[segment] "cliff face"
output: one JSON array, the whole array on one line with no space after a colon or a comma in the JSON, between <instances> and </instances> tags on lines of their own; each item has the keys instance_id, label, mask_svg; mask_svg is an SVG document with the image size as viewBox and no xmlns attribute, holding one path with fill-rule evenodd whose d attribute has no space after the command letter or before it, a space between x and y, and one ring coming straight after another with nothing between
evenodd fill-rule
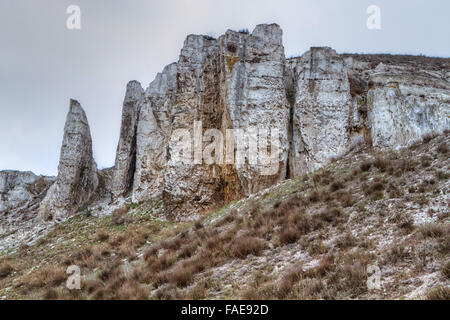
<instances>
[{"instance_id":1,"label":"cliff face","mask_svg":"<svg viewBox=\"0 0 450 320\"><path fill-rule=\"evenodd\" d=\"M312 48L300 57L286 59L282 42L282 31L278 25L258 25L252 33L229 31L217 39L205 36L191 35L187 37L178 62L168 65L145 90L135 80L128 84L123 107L122 125L115 166L105 177L98 175L93 159L89 128L85 114L77 103L72 103L66 126L58 177L40 206L43 219L55 219L69 216L97 199L108 199L109 203L129 197L135 202L162 200L166 217L177 220L194 219L203 212L257 192L286 179L296 177L324 165L334 158L358 147L405 147L428 134L439 133L449 129L450 97L450 61L446 59L407 56L338 54L331 48ZM97 188L100 176L102 188Z\"/></svg>"},{"instance_id":2,"label":"cliff face","mask_svg":"<svg viewBox=\"0 0 450 320\"><path fill-rule=\"evenodd\" d=\"M299 58L285 59L281 29L274 25L258 25L251 34L229 31L217 39L204 36L188 35L181 52L179 61L166 67L147 88L137 127L136 167L133 184L132 199L136 202L162 198L167 216L176 219L193 219L201 212L259 191L285 179L295 177L317 168L357 147L406 147L427 134L442 132L449 128L449 59L397 56L340 55L330 48L313 48ZM277 165L269 171L265 152L274 151ZM181 141L189 145L182 157L176 157ZM209 148L211 142L216 142L215 146Z\"/></svg>"},{"instance_id":3,"label":"cliff face","mask_svg":"<svg viewBox=\"0 0 450 320\"><path fill-rule=\"evenodd\" d=\"M179 62L168 66L159 74L146 91L146 99L140 114L137 133L137 163L132 195L134 201L143 201L162 196L168 217L193 219L199 213L210 208L255 192L286 178L288 146L289 105L286 98L284 82L285 61L281 29L276 25L261 25L251 34L229 31L217 40L204 36L188 36L182 49ZM261 159L249 161L249 151L254 145L248 136L239 137L233 129L246 129L262 127L278 130L280 138L279 146L281 162L277 161L277 169L270 175L261 175ZM186 137L189 145L189 156L182 161L173 156L177 151L179 140ZM220 140L216 148L209 149L207 145ZM176 132L185 132L184 137L177 137ZM235 155L238 143L240 154ZM242 161L235 161L240 156Z\"/></svg>"}]
</instances>

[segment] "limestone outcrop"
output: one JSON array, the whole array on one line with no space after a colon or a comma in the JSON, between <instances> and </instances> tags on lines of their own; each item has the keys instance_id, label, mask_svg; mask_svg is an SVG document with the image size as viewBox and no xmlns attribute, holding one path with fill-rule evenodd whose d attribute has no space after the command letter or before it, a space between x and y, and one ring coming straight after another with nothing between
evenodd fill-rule
<instances>
[{"instance_id":1,"label":"limestone outcrop","mask_svg":"<svg viewBox=\"0 0 450 320\"><path fill-rule=\"evenodd\" d=\"M71 99L69 113L67 115L58 169L58 175L55 182L49 189L45 198L41 203L39 211L41 218L46 221L60 221L68 217L87 204L96 189L98 185L97 167L93 158L91 134L89 126L85 112L77 101Z\"/></svg>"},{"instance_id":2,"label":"limestone outcrop","mask_svg":"<svg viewBox=\"0 0 450 320\"><path fill-rule=\"evenodd\" d=\"M140 110L143 102L144 102L144 91L142 88L140 83L136 81L132 81L128 83L124 100L122 112L122 119L120 136L116 154L115 167L112 184L112 192L115 197L120 197L131 191L133 185L133 181L136 163L136 142L137 128Z\"/></svg>"},{"instance_id":3,"label":"limestone outcrop","mask_svg":"<svg viewBox=\"0 0 450 320\"><path fill-rule=\"evenodd\" d=\"M287 128L289 124L290 109L285 95L284 78L285 61L281 27L274 25L258 25L251 34L229 30L225 35L217 39L199 35L188 35L181 52L179 61L166 67L149 86L139 117L137 130L136 169L134 176L132 197L134 201L143 201L162 196L169 217L190 218L207 209L258 191L286 178L287 159L289 145ZM250 161L252 148L249 129L261 130L270 128L276 130L280 139L276 139L275 168L270 168L258 152L254 161ZM181 139L185 137L190 147L183 162L176 155ZM271 131L262 134L267 135L267 145L256 145L257 150L270 146ZM235 129L242 130L242 138L226 132ZM227 147L232 149L231 158L225 158L225 151ZM177 139L173 139L179 132L185 132ZM265 175L260 174L263 169L269 169ZM217 148L207 148L216 142Z\"/></svg>"},{"instance_id":4,"label":"limestone outcrop","mask_svg":"<svg viewBox=\"0 0 450 320\"><path fill-rule=\"evenodd\" d=\"M33 211L42 199L50 186L54 181L53 177L38 176L31 172L23 172L8 170L10 171L0 171L0 215L11 215L17 212L25 212Z\"/></svg>"},{"instance_id":5,"label":"limestone outcrop","mask_svg":"<svg viewBox=\"0 0 450 320\"><path fill-rule=\"evenodd\" d=\"M127 165L116 164L116 174L126 168L121 180L126 182L114 196L124 195L132 184L131 196L134 202L162 199L167 216L174 219L193 219L201 212L259 191L287 178L293 178L324 165L332 159L363 145L377 147L401 147L409 145L429 133L438 133L448 129L449 101L448 60L401 56L340 55L328 47L313 48L298 58L285 59L282 41L282 30L277 24L257 26L252 33L229 30L217 39L200 35L189 35L181 51L179 61L167 66L147 88L143 100L135 99L134 107L124 110L124 115L131 115L130 126L122 126L121 141L136 141L135 155L136 159L132 182L130 180L134 151L128 146L126 152L117 156ZM268 155L275 159L276 166L267 165ZM180 158L180 144L186 147Z\"/></svg>"},{"instance_id":6,"label":"limestone outcrop","mask_svg":"<svg viewBox=\"0 0 450 320\"><path fill-rule=\"evenodd\" d=\"M6 251L18 246L21 243L27 243L31 242L38 236L43 234L46 228L39 217L38 212L40 203L55 180L55 177L38 176L30 172L9 171L0 171L0 251Z\"/></svg>"},{"instance_id":7,"label":"limestone outcrop","mask_svg":"<svg viewBox=\"0 0 450 320\"><path fill-rule=\"evenodd\" d=\"M177 64L173 63L165 68L162 73L158 74L155 79L149 86L145 93L145 100L140 111L136 140L137 142L136 169L134 177L132 197L134 202L138 202L152 199L161 198L164 190L164 177L166 165L168 158L168 143L170 136L172 107L175 101L177 85Z\"/></svg>"},{"instance_id":8,"label":"limestone outcrop","mask_svg":"<svg viewBox=\"0 0 450 320\"><path fill-rule=\"evenodd\" d=\"M312 48L293 64L294 85L293 126L291 158L291 176L297 176L324 165L333 157L339 156L348 149L349 131L349 115L352 103L347 69L342 58L333 50L326 48Z\"/></svg>"},{"instance_id":9,"label":"limestone outcrop","mask_svg":"<svg viewBox=\"0 0 450 320\"><path fill-rule=\"evenodd\" d=\"M285 59L281 28L275 24L256 26L252 33L229 30L217 39L201 35L189 35L186 39L177 62L166 66L145 91L136 80L128 83L123 105L121 130L114 168L98 171L92 156L92 143L86 116L78 102L72 101L66 124L57 178L40 205L40 214L44 220L60 221L93 202L101 208L132 202L161 201L167 218L179 220L193 220L203 212L260 191L288 178L293 178L325 165L334 158L360 147L406 147L428 134L441 133L449 129L450 103L450 59L407 56L340 54L328 47L314 47L300 57ZM28 192L28 181L36 181L34 176L24 172L13 187L4 188L14 178L0 178L0 213L23 207L39 198ZM46 179L47 187L53 180ZM46 192L38 192L41 198Z\"/></svg>"}]
</instances>

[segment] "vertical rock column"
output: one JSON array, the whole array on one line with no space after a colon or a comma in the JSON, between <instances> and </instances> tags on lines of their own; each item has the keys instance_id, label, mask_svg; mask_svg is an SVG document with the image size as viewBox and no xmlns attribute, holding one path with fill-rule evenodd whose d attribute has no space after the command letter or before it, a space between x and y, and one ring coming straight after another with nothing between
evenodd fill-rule
<instances>
[{"instance_id":1,"label":"vertical rock column","mask_svg":"<svg viewBox=\"0 0 450 320\"><path fill-rule=\"evenodd\" d=\"M54 184L50 188L40 206L39 212L42 219L46 221L53 221L58 222L68 217L87 204L97 187L98 183L97 168L93 158L92 147L92 141L88 121L85 112L77 101L71 99L70 104L70 109L66 119L63 142L62 144L57 178Z\"/></svg>"},{"instance_id":2,"label":"vertical rock column","mask_svg":"<svg viewBox=\"0 0 450 320\"><path fill-rule=\"evenodd\" d=\"M349 118L352 101L347 71L342 58L331 48L322 47L313 48L302 56L295 67L297 82L295 103L293 113L293 139L291 157L291 176L295 177L326 164L333 157L342 154L348 147L348 132Z\"/></svg>"},{"instance_id":3,"label":"vertical rock column","mask_svg":"<svg viewBox=\"0 0 450 320\"><path fill-rule=\"evenodd\" d=\"M221 186L220 167L216 165L211 165L204 163L202 157L196 162L193 149L194 145L194 121L202 122L203 129L202 133L209 128L220 129L222 112L219 100L219 91L218 46L216 40L206 36L189 35L185 41L177 67L178 73L176 101L172 108L172 115L171 136L178 130L186 130L188 136L191 140L191 152L185 156L191 159L191 163L182 163L175 157L178 141L169 141L168 160L164 178L164 186L163 199L168 217L176 219L193 219L202 211L216 205L220 207L221 199ZM205 145L205 140L202 145L201 151Z\"/></svg>"},{"instance_id":4,"label":"vertical rock column","mask_svg":"<svg viewBox=\"0 0 450 320\"><path fill-rule=\"evenodd\" d=\"M112 184L112 192L115 198L126 195L132 188L136 164L136 139L138 122L141 106L144 100L144 92L139 82L135 81L130 81L127 86L126 93L123 105L121 131L116 154L115 166Z\"/></svg>"},{"instance_id":5,"label":"vertical rock column","mask_svg":"<svg viewBox=\"0 0 450 320\"><path fill-rule=\"evenodd\" d=\"M175 101L175 96L177 85L177 64L174 63L164 68L163 72L158 74L146 91L145 96L145 102L142 107L140 113L137 131L137 146L136 169L133 186L133 201L138 202L145 201L162 197L164 186L164 175L168 158L168 145L170 137L171 121L171 108Z\"/></svg>"},{"instance_id":6,"label":"vertical rock column","mask_svg":"<svg viewBox=\"0 0 450 320\"><path fill-rule=\"evenodd\" d=\"M241 188L246 195L252 194L283 180L286 178L287 158L289 146L288 136L289 114L290 110L285 91L284 78L285 59L281 28L275 24L268 25L258 25L250 35L229 31L219 40L223 57L224 98L228 119L232 129L242 129L245 135L243 151L245 155L245 161L235 163L235 167ZM270 134L277 130L279 134L276 147L279 153L272 170L262 170L268 168L263 164L262 153L263 149L261 137L259 134L257 163L252 163L249 142L249 129L267 129L268 138L267 142L270 146Z\"/></svg>"}]
</instances>

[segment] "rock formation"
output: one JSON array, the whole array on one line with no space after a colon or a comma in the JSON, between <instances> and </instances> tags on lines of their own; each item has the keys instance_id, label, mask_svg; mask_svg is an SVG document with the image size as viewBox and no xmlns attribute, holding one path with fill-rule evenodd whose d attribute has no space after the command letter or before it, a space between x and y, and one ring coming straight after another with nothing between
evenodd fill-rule
<instances>
[{"instance_id":1,"label":"rock formation","mask_svg":"<svg viewBox=\"0 0 450 320\"><path fill-rule=\"evenodd\" d=\"M71 215L87 204L96 189L98 185L97 167L93 159L91 134L88 122L84 111L77 101L71 99L69 113L67 115L58 169L58 175L55 182L49 189L45 198L41 203L39 212L42 219L46 221L52 220L57 222Z\"/></svg>"},{"instance_id":2,"label":"rock formation","mask_svg":"<svg viewBox=\"0 0 450 320\"><path fill-rule=\"evenodd\" d=\"M120 177L120 192L115 192L116 196L126 194L132 184L131 196L134 202L162 199L168 217L176 219L193 219L201 212L259 191L280 181L304 174L361 145L380 147L401 147L409 145L429 133L439 133L449 128L449 60L402 56L358 55L340 55L330 48L313 48L298 58L285 59L282 41L282 31L278 25L258 25L252 33L229 31L217 39L199 35L188 35L181 52L179 61L166 67L149 86L142 101L138 98L133 99L133 106L124 105L124 117L117 158L122 160L116 164L115 177ZM277 165L271 174L263 174L261 170L267 167L262 155L274 149ZM271 132L264 132L265 128L279 133L275 141L261 143L261 134L268 139ZM132 183L131 178L134 158L133 139L136 140L136 160ZM188 146L179 158L181 141ZM219 150L223 157L216 157ZM232 160L227 157L231 150Z\"/></svg>"},{"instance_id":3,"label":"rock formation","mask_svg":"<svg viewBox=\"0 0 450 320\"><path fill-rule=\"evenodd\" d=\"M15 212L28 212L33 210L43 198L47 190L53 182L55 178L42 176L37 176L31 172L7 171L0 171L0 215L10 215Z\"/></svg>"},{"instance_id":4,"label":"rock formation","mask_svg":"<svg viewBox=\"0 0 450 320\"><path fill-rule=\"evenodd\" d=\"M136 162L136 139L137 127L141 105L142 105L144 97L144 92L139 82L135 81L132 81L128 83L125 97L123 105L121 131L116 154L115 167L112 185L112 192L115 197L123 196L132 189Z\"/></svg>"},{"instance_id":5,"label":"rock formation","mask_svg":"<svg viewBox=\"0 0 450 320\"><path fill-rule=\"evenodd\" d=\"M289 105L286 99L283 74L285 61L281 29L276 25L259 25L252 34L230 31L218 39L203 36L189 35L185 41L178 63L169 65L150 85L146 92L146 101L143 105L139 118L137 134L137 156L136 171L133 186L133 201L143 201L162 196L168 215L179 218L186 214L189 219L202 211L260 190L286 178L288 146L287 128L289 123ZM250 142L248 137L241 142L233 135L221 144L229 143L234 153L237 142L241 143L242 161L238 163L233 159L215 158L216 152L203 154L210 144L220 139L214 130L219 130L225 139L228 129L241 129L245 131L252 127L277 129L281 138L278 146L280 161L276 161L277 166L275 172L265 176L260 175L262 159L257 159L255 164L249 161ZM184 130L190 142L189 163L181 163L174 156L179 140L171 140L179 130ZM216 161L212 164L205 160L211 155Z\"/></svg>"},{"instance_id":6,"label":"rock formation","mask_svg":"<svg viewBox=\"0 0 450 320\"><path fill-rule=\"evenodd\" d=\"M294 66L294 83L295 99L293 109L293 128L291 162L291 172L294 177L321 166L331 159L343 153L348 147L348 120L352 102L347 70L343 60L332 48L312 48L301 57Z\"/></svg>"},{"instance_id":7,"label":"rock formation","mask_svg":"<svg viewBox=\"0 0 450 320\"><path fill-rule=\"evenodd\" d=\"M137 149L136 170L133 185L133 201L138 202L162 197L164 186L164 176L168 154L168 143L170 136L172 106L174 105L177 85L177 64L175 63L166 67L149 86L145 93L146 99L141 109L137 131Z\"/></svg>"},{"instance_id":8,"label":"rock formation","mask_svg":"<svg viewBox=\"0 0 450 320\"><path fill-rule=\"evenodd\" d=\"M449 129L450 103L450 59L405 56L340 54L328 47L312 48L300 57L285 59L281 28L275 24L257 26L252 33L228 31L217 39L201 35L190 35L186 38L178 61L167 66L144 91L138 81L128 83L123 105L122 124L114 168L98 172L92 157L92 144L87 119L78 102L72 101L66 124L57 178L39 207L43 219L57 221L72 214L92 201L108 207L112 201L123 205L129 196L133 202L161 200L168 219L192 220L203 212L257 192L288 178L294 178L326 164L332 159L359 147L406 147L428 134L439 133ZM0 176L0 213L25 205L35 197L24 190L24 182L6 190ZM34 181L35 177L24 174L19 180Z\"/></svg>"},{"instance_id":9,"label":"rock formation","mask_svg":"<svg viewBox=\"0 0 450 320\"><path fill-rule=\"evenodd\" d=\"M7 250L16 247L21 243L27 243L31 242L45 231L46 227L41 221L38 214L39 206L49 188L55 180L55 177L38 176L30 172L8 171L0 171L0 251Z\"/></svg>"}]
</instances>

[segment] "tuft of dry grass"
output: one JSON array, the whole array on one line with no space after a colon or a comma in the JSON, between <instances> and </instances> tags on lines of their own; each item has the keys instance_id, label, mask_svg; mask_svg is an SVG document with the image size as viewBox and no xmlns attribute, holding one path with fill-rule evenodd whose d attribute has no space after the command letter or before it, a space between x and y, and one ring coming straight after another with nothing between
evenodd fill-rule
<instances>
[{"instance_id":1,"label":"tuft of dry grass","mask_svg":"<svg viewBox=\"0 0 450 320\"><path fill-rule=\"evenodd\" d=\"M448 262L442 267L441 272L443 276L447 279L450 279L450 261Z\"/></svg>"},{"instance_id":2,"label":"tuft of dry grass","mask_svg":"<svg viewBox=\"0 0 450 320\"><path fill-rule=\"evenodd\" d=\"M450 300L450 288L448 287L440 286L436 288L434 288L432 289L427 292L426 297L427 300Z\"/></svg>"},{"instance_id":3,"label":"tuft of dry grass","mask_svg":"<svg viewBox=\"0 0 450 320\"><path fill-rule=\"evenodd\" d=\"M115 225L121 225L130 221L126 215L127 215L129 209L125 206L119 208L114 210L111 216L111 222Z\"/></svg>"},{"instance_id":4,"label":"tuft of dry grass","mask_svg":"<svg viewBox=\"0 0 450 320\"><path fill-rule=\"evenodd\" d=\"M438 146L437 151L442 154L445 155L447 154L449 150L448 145L444 142L442 143Z\"/></svg>"},{"instance_id":5,"label":"tuft of dry grass","mask_svg":"<svg viewBox=\"0 0 450 320\"><path fill-rule=\"evenodd\" d=\"M97 232L96 236L96 240L102 242L106 241L108 240L110 236L107 230L103 229L99 229Z\"/></svg>"},{"instance_id":6,"label":"tuft of dry grass","mask_svg":"<svg viewBox=\"0 0 450 320\"><path fill-rule=\"evenodd\" d=\"M25 284L28 288L41 288L46 287L46 288L59 286L61 284L67 279L66 268L57 266L53 266L47 265L41 269L37 272L32 274L26 279Z\"/></svg>"},{"instance_id":7,"label":"tuft of dry grass","mask_svg":"<svg viewBox=\"0 0 450 320\"><path fill-rule=\"evenodd\" d=\"M370 170L372 166L372 161L368 160L363 162L360 164L360 167L361 171L366 172Z\"/></svg>"},{"instance_id":8,"label":"tuft of dry grass","mask_svg":"<svg viewBox=\"0 0 450 320\"><path fill-rule=\"evenodd\" d=\"M291 226L287 228L282 230L279 237L280 241L280 245L281 243L282 245L294 243L300 238L301 234L299 230L293 226Z\"/></svg>"},{"instance_id":9,"label":"tuft of dry grass","mask_svg":"<svg viewBox=\"0 0 450 320\"><path fill-rule=\"evenodd\" d=\"M446 228L443 225L435 223L429 223L431 224L427 224L421 225L418 229L419 233L424 237L422 238L439 238L443 236L446 232Z\"/></svg>"},{"instance_id":10,"label":"tuft of dry grass","mask_svg":"<svg viewBox=\"0 0 450 320\"><path fill-rule=\"evenodd\" d=\"M336 242L336 246L341 249L347 249L356 246L357 240L356 242L356 238L352 236L352 234L348 232L343 236L340 237Z\"/></svg>"},{"instance_id":11,"label":"tuft of dry grass","mask_svg":"<svg viewBox=\"0 0 450 320\"><path fill-rule=\"evenodd\" d=\"M235 239L231 247L231 252L230 250L231 255L237 258L243 259L247 257L247 256L251 254L256 256L260 255L262 251L266 248L266 243L262 240L258 238L250 236L240 236Z\"/></svg>"},{"instance_id":12,"label":"tuft of dry grass","mask_svg":"<svg viewBox=\"0 0 450 320\"><path fill-rule=\"evenodd\" d=\"M0 265L0 279L4 278L10 275L14 270L13 268L8 261L2 261Z\"/></svg>"}]
</instances>

